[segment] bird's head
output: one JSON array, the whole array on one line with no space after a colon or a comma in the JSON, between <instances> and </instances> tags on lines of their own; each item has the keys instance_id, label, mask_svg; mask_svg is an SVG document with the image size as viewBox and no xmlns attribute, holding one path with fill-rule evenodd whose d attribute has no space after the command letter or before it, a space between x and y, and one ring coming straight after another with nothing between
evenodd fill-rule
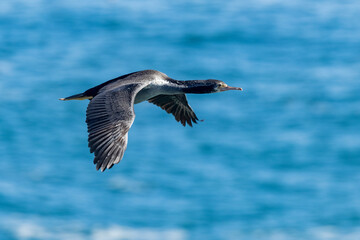
<instances>
[{"instance_id":1,"label":"bird's head","mask_svg":"<svg viewBox=\"0 0 360 240\"><path fill-rule=\"evenodd\" d=\"M213 79L208 79L207 81L212 87L212 92L221 92L231 90L242 90L242 88L238 87L231 87L227 85L227 84L222 81Z\"/></svg>"}]
</instances>

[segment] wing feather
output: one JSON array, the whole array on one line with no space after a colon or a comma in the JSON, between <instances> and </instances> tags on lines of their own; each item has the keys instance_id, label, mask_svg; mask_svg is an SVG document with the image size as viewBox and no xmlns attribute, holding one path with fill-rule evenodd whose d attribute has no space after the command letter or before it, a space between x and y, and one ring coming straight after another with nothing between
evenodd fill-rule
<instances>
[{"instance_id":1,"label":"wing feather","mask_svg":"<svg viewBox=\"0 0 360 240\"><path fill-rule=\"evenodd\" d=\"M126 149L128 132L134 120L135 116L133 107L135 97L139 90L141 90L143 86L140 84L128 84L108 91L102 92L94 97L90 102L87 109L87 116L86 120L88 127L88 140L90 152L94 152L94 164L96 164L96 169L103 171L110 168L115 164L120 162Z\"/></svg>"},{"instance_id":2,"label":"wing feather","mask_svg":"<svg viewBox=\"0 0 360 240\"><path fill-rule=\"evenodd\" d=\"M188 126L192 126L192 123L197 123L198 118L188 103L185 94L177 94L175 95L159 95L152 98L148 100L149 102L154 104L160 107L168 113L170 113L175 116L176 121L180 122L181 124L185 126L187 122Z\"/></svg>"}]
</instances>

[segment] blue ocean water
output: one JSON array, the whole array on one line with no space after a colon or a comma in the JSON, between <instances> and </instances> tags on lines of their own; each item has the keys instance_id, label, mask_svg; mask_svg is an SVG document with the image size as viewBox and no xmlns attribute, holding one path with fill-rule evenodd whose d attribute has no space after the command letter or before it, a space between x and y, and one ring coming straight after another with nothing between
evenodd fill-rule
<instances>
[{"instance_id":1,"label":"blue ocean water","mask_svg":"<svg viewBox=\"0 0 360 240\"><path fill-rule=\"evenodd\" d=\"M359 1L257 0L249 2L232 0L226 1L121 1L117 0L95 1L44 1L6 0L0 2L0 239L34 239L151 240L156 239L179 240L220 239L269 240L352 240L360 238L360 25L359 17L360 5ZM188 95L188 101L203 122L192 128L183 127L161 109L149 103L135 105L136 118L129 134L128 148L121 163L102 173L95 170L87 145L85 112L88 101L61 102L57 99L78 93L117 76L142 69L157 69L176 79L220 79L232 86L242 87L245 91L203 95Z\"/></svg>"}]
</instances>

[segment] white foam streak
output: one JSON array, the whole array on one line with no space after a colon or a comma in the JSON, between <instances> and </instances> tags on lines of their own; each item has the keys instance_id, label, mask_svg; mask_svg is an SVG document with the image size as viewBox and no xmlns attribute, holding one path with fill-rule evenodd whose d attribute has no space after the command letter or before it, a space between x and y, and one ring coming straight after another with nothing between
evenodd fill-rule
<instances>
[{"instance_id":1,"label":"white foam streak","mask_svg":"<svg viewBox=\"0 0 360 240\"><path fill-rule=\"evenodd\" d=\"M188 239L185 231L180 229L166 229L144 228L137 228L115 225L105 228L95 228L88 233L84 228L85 227L76 224L68 225L60 225L46 227L37 221L24 220L20 219L12 219L3 224L1 224L12 233L16 239L28 240L32 239L45 240L51 239L56 240L70 239L83 240L156 240L160 239L175 240L183 240Z\"/></svg>"},{"instance_id":2,"label":"white foam streak","mask_svg":"<svg viewBox=\"0 0 360 240\"><path fill-rule=\"evenodd\" d=\"M157 230L144 228L142 229L137 229L126 227L117 226L113 226L106 229L98 229L93 232L92 237L93 240L124 240L128 239L145 240L156 240L160 239L175 240L181 240L185 239L186 235L184 231L175 229L171 230Z\"/></svg>"}]
</instances>

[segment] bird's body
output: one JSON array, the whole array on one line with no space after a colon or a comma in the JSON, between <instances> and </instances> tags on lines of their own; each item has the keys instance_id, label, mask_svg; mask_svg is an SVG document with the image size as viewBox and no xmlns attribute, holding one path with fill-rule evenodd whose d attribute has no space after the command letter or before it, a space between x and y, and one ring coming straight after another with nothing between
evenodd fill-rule
<instances>
[{"instance_id":1,"label":"bird's body","mask_svg":"<svg viewBox=\"0 0 360 240\"><path fill-rule=\"evenodd\" d=\"M189 105L186 98L186 93L210 93L229 90L242 90L241 88L229 87L221 81L212 79L206 80L199 80L181 81L172 79L165 74L155 70L145 70L121 76L89 89L83 93L60 99L61 100L78 100L89 99L90 101L87 110L86 120L88 127L90 151L95 153L94 163L96 164L96 168L102 171L110 168L121 160L127 145L127 134L134 120L135 116L133 105L144 101L148 101L160 107L169 113L173 114L176 120L181 122L185 127L186 123L192 127L192 123L197 123L198 118Z\"/></svg>"}]
</instances>

